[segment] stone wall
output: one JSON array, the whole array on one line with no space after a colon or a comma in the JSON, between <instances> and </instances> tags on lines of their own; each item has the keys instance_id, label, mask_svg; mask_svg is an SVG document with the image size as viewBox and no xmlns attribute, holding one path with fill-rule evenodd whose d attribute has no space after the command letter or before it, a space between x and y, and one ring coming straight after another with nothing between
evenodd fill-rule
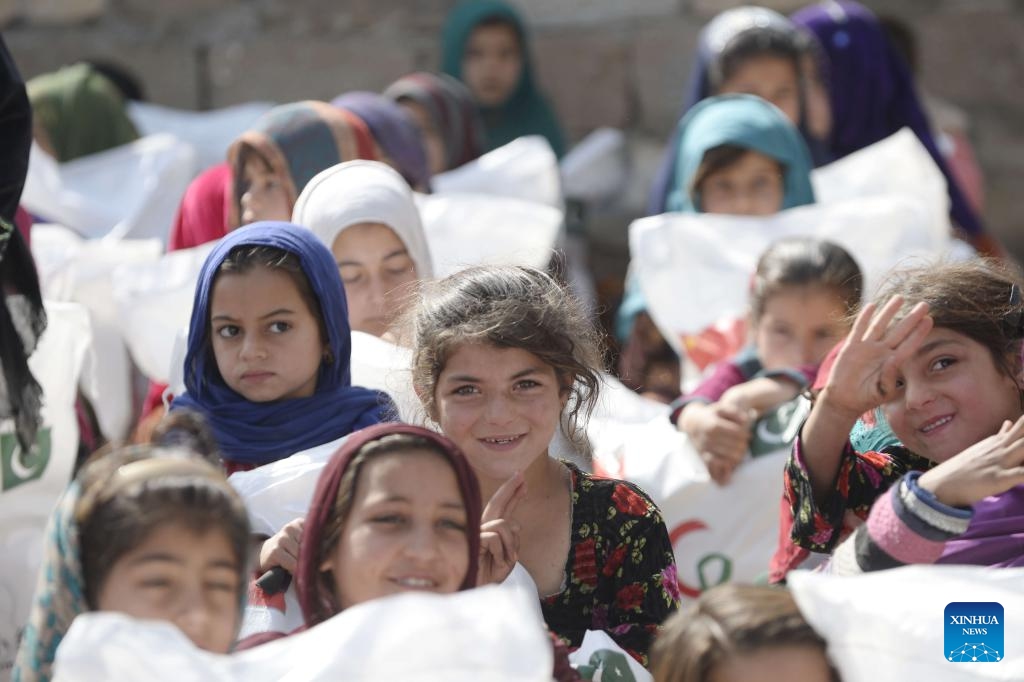
<instances>
[{"instance_id":1,"label":"stone wall","mask_svg":"<svg viewBox=\"0 0 1024 682\"><path fill-rule=\"evenodd\" d=\"M6 41L26 78L86 56L115 58L140 74L153 101L183 108L210 108L255 99L285 101L303 98L329 98L349 88L379 89L404 72L437 66L439 28L454 0L0 0L0 16ZM536 30L533 45L542 84L553 100L569 134L576 140L602 124L628 129L635 139L664 140L676 118L699 27L720 10L745 3L735 0L515 0ZM1024 3L1013 0L867 0L873 9L907 19L919 30L922 87L969 113L971 134L987 178L989 222L1008 244L1024 247L1024 223L1014 202L1024 177ZM787 12L806 4L801 0L765 0L762 4Z\"/></svg>"}]
</instances>

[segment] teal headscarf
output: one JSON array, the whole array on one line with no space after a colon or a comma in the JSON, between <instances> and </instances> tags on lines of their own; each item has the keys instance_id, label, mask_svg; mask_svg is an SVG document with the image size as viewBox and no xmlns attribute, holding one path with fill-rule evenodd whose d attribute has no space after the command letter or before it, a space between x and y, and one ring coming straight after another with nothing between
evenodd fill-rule
<instances>
[{"instance_id":1,"label":"teal headscarf","mask_svg":"<svg viewBox=\"0 0 1024 682\"><path fill-rule=\"evenodd\" d=\"M562 132L552 108L537 88L534 81L525 24L514 8L499 0L468 0L457 5L448 16L442 34L442 71L463 81L462 68L463 56L472 31L485 20L499 19L513 26L519 35L523 66L518 84L507 101L498 107L480 107L486 131L486 145L488 150L494 149L525 135L542 135L547 139L557 156L561 157L566 150Z\"/></svg>"},{"instance_id":2,"label":"teal headscarf","mask_svg":"<svg viewBox=\"0 0 1024 682\"><path fill-rule=\"evenodd\" d=\"M708 150L724 145L740 146L761 153L777 161L783 166L784 194L781 210L814 203L815 199L810 179L813 166L808 148L798 130L777 107L756 96L744 94L731 94L708 98L693 106L679 123L674 177L679 181L669 190L666 209L670 212L702 213L699 197L691 195L690 186ZM616 335L622 343L631 335L636 316L647 308L635 272L631 270L626 283L626 291L616 316Z\"/></svg>"},{"instance_id":3,"label":"teal headscarf","mask_svg":"<svg viewBox=\"0 0 1024 682\"><path fill-rule=\"evenodd\" d=\"M667 207L669 211L690 212L702 212L698 198L691 195L690 186L707 152L716 147L728 145L743 147L763 154L779 162L784 167L784 197L780 211L815 202L809 175L813 166L808 149L798 130L775 106L756 96L736 94L708 98L695 105L679 123L679 146L676 152L675 177L679 180L669 193Z\"/></svg>"}]
</instances>

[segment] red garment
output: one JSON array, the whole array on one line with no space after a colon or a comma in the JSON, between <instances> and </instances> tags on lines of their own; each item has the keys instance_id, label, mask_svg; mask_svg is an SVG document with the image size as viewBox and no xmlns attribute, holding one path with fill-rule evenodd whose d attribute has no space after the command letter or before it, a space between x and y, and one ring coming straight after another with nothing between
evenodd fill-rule
<instances>
[{"instance_id":1,"label":"red garment","mask_svg":"<svg viewBox=\"0 0 1024 682\"><path fill-rule=\"evenodd\" d=\"M187 189L179 207L168 241L168 251L186 249L219 239L227 234L230 217L232 189L232 172L227 162L209 168L194 179Z\"/></svg>"},{"instance_id":2,"label":"red garment","mask_svg":"<svg viewBox=\"0 0 1024 682\"><path fill-rule=\"evenodd\" d=\"M30 234L32 225L34 221L31 215L22 207L18 205L14 219L15 225L21 233L23 240L27 248L31 246Z\"/></svg>"}]
</instances>

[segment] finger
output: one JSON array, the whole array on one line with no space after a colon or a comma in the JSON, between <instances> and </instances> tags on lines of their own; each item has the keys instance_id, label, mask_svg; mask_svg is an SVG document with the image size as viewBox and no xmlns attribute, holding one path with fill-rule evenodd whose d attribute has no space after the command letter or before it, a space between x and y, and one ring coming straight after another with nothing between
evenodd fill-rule
<instances>
[{"instance_id":1,"label":"finger","mask_svg":"<svg viewBox=\"0 0 1024 682\"><path fill-rule=\"evenodd\" d=\"M281 551L293 557L298 557L300 544L298 540L287 536L281 536L278 547Z\"/></svg>"},{"instance_id":2,"label":"finger","mask_svg":"<svg viewBox=\"0 0 1024 682\"><path fill-rule=\"evenodd\" d=\"M503 533L507 533L507 529L496 528L489 531L481 533L481 554L484 554L485 549L489 560L504 566L514 563L516 555L512 547L512 543L511 538L506 537Z\"/></svg>"},{"instance_id":3,"label":"finger","mask_svg":"<svg viewBox=\"0 0 1024 682\"><path fill-rule=\"evenodd\" d=\"M481 521L485 522L506 517L509 512L509 507L514 501L518 504L518 499L525 495L525 480L521 472L517 472L503 483L488 502L482 514Z\"/></svg>"},{"instance_id":4,"label":"finger","mask_svg":"<svg viewBox=\"0 0 1024 682\"><path fill-rule=\"evenodd\" d=\"M928 314L928 304L921 302L912 308L908 315L890 328L882 340L894 351L904 346L912 346L913 351L930 331L934 322Z\"/></svg>"},{"instance_id":5,"label":"finger","mask_svg":"<svg viewBox=\"0 0 1024 682\"><path fill-rule=\"evenodd\" d=\"M282 548L279 548L273 552L270 558L270 565L276 564L279 565L290 573L294 573L297 568L297 557L289 553Z\"/></svg>"},{"instance_id":6,"label":"finger","mask_svg":"<svg viewBox=\"0 0 1024 682\"><path fill-rule=\"evenodd\" d=\"M860 340L864 339L877 307L874 303L865 304L855 319L848 336L847 341L851 339Z\"/></svg>"},{"instance_id":7,"label":"finger","mask_svg":"<svg viewBox=\"0 0 1024 682\"><path fill-rule=\"evenodd\" d=\"M862 338L866 341L870 340L875 341L881 340L884 336L891 322L903 304L903 298L897 295L890 298L874 317L867 329L865 334Z\"/></svg>"},{"instance_id":8,"label":"finger","mask_svg":"<svg viewBox=\"0 0 1024 682\"><path fill-rule=\"evenodd\" d=\"M733 424L746 428L750 426L751 420L750 410L741 409L720 403L717 407L716 411L721 420L727 420Z\"/></svg>"}]
</instances>

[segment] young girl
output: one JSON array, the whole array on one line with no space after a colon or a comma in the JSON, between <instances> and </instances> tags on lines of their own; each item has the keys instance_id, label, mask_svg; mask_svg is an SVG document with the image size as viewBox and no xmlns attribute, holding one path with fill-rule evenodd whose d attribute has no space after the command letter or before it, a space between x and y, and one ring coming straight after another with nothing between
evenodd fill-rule
<instances>
[{"instance_id":1,"label":"young girl","mask_svg":"<svg viewBox=\"0 0 1024 682\"><path fill-rule=\"evenodd\" d=\"M393 409L388 398L378 392L351 386L349 372L351 341L343 286L333 257L311 232L293 224L265 222L244 227L229 234L212 251L201 269L191 318L184 372L187 393L174 399L171 410L182 407L195 409L207 419L223 454L225 465L229 471L252 468L345 436L355 430L383 420Z\"/></svg>"},{"instance_id":2,"label":"young girl","mask_svg":"<svg viewBox=\"0 0 1024 682\"><path fill-rule=\"evenodd\" d=\"M484 152L484 136L483 123L471 93L460 81L446 74L418 72L403 77L388 86L383 95L399 104L411 115L419 130L425 146L429 170L434 175L459 167L479 157Z\"/></svg>"},{"instance_id":3,"label":"young girl","mask_svg":"<svg viewBox=\"0 0 1024 682\"><path fill-rule=\"evenodd\" d=\"M758 682L762 680L798 680L802 682L839 682L839 675L827 659L825 642L810 626L799 611L793 598L785 588L726 584L703 593L698 600L666 621L652 651L652 672L656 682Z\"/></svg>"},{"instance_id":4,"label":"young girl","mask_svg":"<svg viewBox=\"0 0 1024 682\"><path fill-rule=\"evenodd\" d=\"M684 97L683 116L699 102L714 95L741 93L756 95L775 105L802 132L813 158L819 165L827 161L823 139L830 127L827 95L821 85L819 76L824 66L820 47L812 36L799 29L784 16L770 9L750 6L731 9L717 15L701 32L693 69ZM676 170L679 133L676 129L669 141L649 199L648 213L652 215L664 212L669 194L678 184Z\"/></svg>"},{"instance_id":5,"label":"young girl","mask_svg":"<svg viewBox=\"0 0 1024 682\"><path fill-rule=\"evenodd\" d=\"M525 135L543 135L558 157L566 152L564 138L554 111L536 87L528 48L526 27L519 15L511 6L500 0L470 0L458 4L448 16L442 34L442 70L465 83L472 93L482 115L486 131L486 150L494 149Z\"/></svg>"},{"instance_id":6,"label":"young girl","mask_svg":"<svg viewBox=\"0 0 1024 682\"><path fill-rule=\"evenodd\" d=\"M890 136L904 127L910 127L925 147L946 178L950 201L950 217L977 249L991 253L997 246L986 232L983 222L971 207L936 143L918 97L912 74L886 35L879 21L869 9L855 2L843 0L816 4L802 9L793 15L793 21L816 35L829 60L830 95L833 123L828 143L832 157L840 158Z\"/></svg>"},{"instance_id":7,"label":"young girl","mask_svg":"<svg viewBox=\"0 0 1024 682\"><path fill-rule=\"evenodd\" d=\"M645 663L650 642L661 621L678 606L679 596L673 550L659 511L644 493L628 482L594 478L570 464L548 457L548 446L561 424L572 438L579 437L596 400L599 383L596 332L574 299L548 275L527 267L470 268L429 286L415 315L413 382L428 414L465 454L477 476L485 499L505 498L503 517L520 527L518 559L539 588L542 611L549 628L572 646L579 646L586 629L604 630L637 659Z\"/></svg>"},{"instance_id":8,"label":"young girl","mask_svg":"<svg viewBox=\"0 0 1024 682\"><path fill-rule=\"evenodd\" d=\"M288 220L297 197L309 180L321 171L345 160L376 158L373 139L365 123L353 114L323 102L305 101L276 107L264 115L251 130L245 132L229 147L228 160L234 180L232 218L238 221L229 228L265 220Z\"/></svg>"},{"instance_id":9,"label":"young girl","mask_svg":"<svg viewBox=\"0 0 1024 682\"><path fill-rule=\"evenodd\" d=\"M366 123L376 143L376 157L399 172L411 188L423 192L430 192L430 175L424 143L417 125L408 111L391 100L378 93L363 91L353 91L341 95L332 100L331 104L354 114Z\"/></svg>"},{"instance_id":10,"label":"young girl","mask_svg":"<svg viewBox=\"0 0 1024 682\"><path fill-rule=\"evenodd\" d=\"M807 148L797 130L776 107L752 95L724 95L704 100L692 108L679 124L678 147L674 155L678 182L668 196L664 211L697 212L757 216L771 215L785 209L813 203L814 195L810 180L811 162ZM658 335L648 339L634 332L634 328L654 325L637 319L645 314L646 303L634 274L627 277L625 296L617 314L617 336L624 344L619 364L620 378L633 388L645 388L641 382L650 356L657 356L668 343ZM678 380L672 393L678 393Z\"/></svg>"},{"instance_id":11,"label":"young girl","mask_svg":"<svg viewBox=\"0 0 1024 682\"><path fill-rule=\"evenodd\" d=\"M837 544L842 518L849 511L864 519L875 502L868 524L835 560L845 565L869 568L923 560L1009 566L1024 561L1020 548L1021 489L1022 429L1021 358L1024 310L1016 277L982 260L967 263L932 266L899 273L874 304L865 307L857 319L798 438L786 471L786 493L794 514L793 539L807 548L828 552ZM904 457L901 453L855 452L848 442L850 430L860 414L879 409L903 446L917 457ZM908 523L919 538L908 537L901 525Z\"/></svg>"},{"instance_id":12,"label":"young girl","mask_svg":"<svg viewBox=\"0 0 1024 682\"><path fill-rule=\"evenodd\" d=\"M343 163L322 172L312 179L298 199L292 217L294 223L308 227L332 252L344 284L350 325L353 330L381 336L391 327L418 280L431 278L433 274L431 258L419 213L408 185L394 170L380 162L358 160Z\"/></svg>"},{"instance_id":13,"label":"young girl","mask_svg":"<svg viewBox=\"0 0 1024 682\"><path fill-rule=\"evenodd\" d=\"M19 648L12 679L18 682L44 682L51 679L55 651L76 616L87 611L116 611L138 618L165 620L178 626L198 647L217 653L227 653L235 642L245 598L249 528L246 510L220 471L187 450L142 447L111 453L87 465L68 489L51 517L43 566L40 572L33 609Z\"/></svg>"},{"instance_id":14,"label":"young girl","mask_svg":"<svg viewBox=\"0 0 1024 682\"><path fill-rule=\"evenodd\" d=\"M725 484L748 451L753 419L788 401L813 382L817 366L849 330L847 321L860 305L862 286L861 269L845 250L834 244L804 237L778 241L760 257L751 286L749 347L727 362L718 364L711 375L695 390L673 403L672 420L686 433L705 462L714 481Z\"/></svg>"}]
</instances>

